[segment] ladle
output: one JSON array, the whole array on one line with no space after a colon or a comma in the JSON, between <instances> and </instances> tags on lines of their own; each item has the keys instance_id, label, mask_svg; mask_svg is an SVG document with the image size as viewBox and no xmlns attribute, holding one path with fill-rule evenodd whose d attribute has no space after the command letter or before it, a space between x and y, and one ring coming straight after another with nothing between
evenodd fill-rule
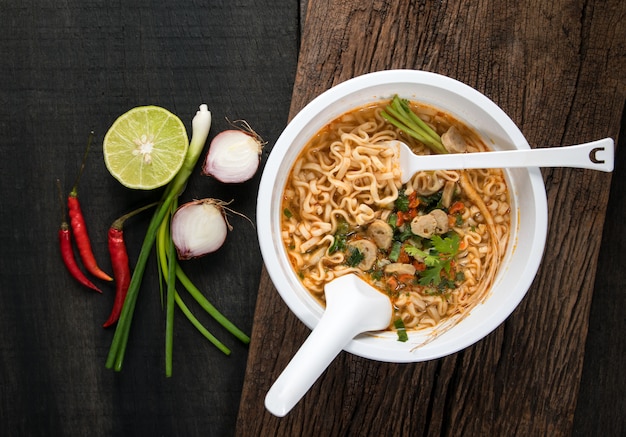
<instances>
[{"instance_id":1,"label":"ladle","mask_svg":"<svg viewBox=\"0 0 626 437\"><path fill-rule=\"evenodd\" d=\"M325 285L326 308L318 323L301 347L267 393L265 403L266 409L276 416L283 417L294 407L343 348L357 335L364 332L384 329L390 324L392 312L390 299L354 274L347 274L331 281Z\"/></svg>"},{"instance_id":2,"label":"ladle","mask_svg":"<svg viewBox=\"0 0 626 437\"><path fill-rule=\"evenodd\" d=\"M398 145L400 149L400 168L402 173L401 182L406 183L417 171L440 170L450 170L496 168L543 167L567 167L591 169L607 172L613 171L614 165L614 143L612 137L578 145L535 149L496 151L471 153L458 153L431 155L417 155L412 152L408 145L400 141L394 140L388 143Z\"/></svg>"}]
</instances>

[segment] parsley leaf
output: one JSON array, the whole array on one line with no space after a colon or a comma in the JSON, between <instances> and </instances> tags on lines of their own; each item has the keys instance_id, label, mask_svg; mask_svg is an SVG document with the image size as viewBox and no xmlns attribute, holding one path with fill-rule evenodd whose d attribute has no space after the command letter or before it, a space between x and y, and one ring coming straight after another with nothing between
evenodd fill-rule
<instances>
[{"instance_id":1,"label":"parsley leaf","mask_svg":"<svg viewBox=\"0 0 626 437\"><path fill-rule=\"evenodd\" d=\"M427 255L427 253L419 249L413 245L411 245L407 244L404 249L407 254L415 258L419 257L420 258L425 258Z\"/></svg>"},{"instance_id":2,"label":"parsley leaf","mask_svg":"<svg viewBox=\"0 0 626 437\"><path fill-rule=\"evenodd\" d=\"M441 255L445 257L449 260L456 256L458 254L460 243L460 239L459 235L454 232L443 238L439 235L434 235L431 239L432 244L434 249Z\"/></svg>"},{"instance_id":3,"label":"parsley leaf","mask_svg":"<svg viewBox=\"0 0 626 437\"><path fill-rule=\"evenodd\" d=\"M459 251L460 239L459 235L455 233L451 233L443 239L440 235L435 235L430 239L431 247L425 250L421 250L411 245L407 245L404 249L406 253L415 258L421 258L427 267L420 275L419 284L426 286L431 285L438 286L442 281L442 271L449 275L451 268L451 263ZM445 284L449 289L450 281L446 281Z\"/></svg>"}]
</instances>

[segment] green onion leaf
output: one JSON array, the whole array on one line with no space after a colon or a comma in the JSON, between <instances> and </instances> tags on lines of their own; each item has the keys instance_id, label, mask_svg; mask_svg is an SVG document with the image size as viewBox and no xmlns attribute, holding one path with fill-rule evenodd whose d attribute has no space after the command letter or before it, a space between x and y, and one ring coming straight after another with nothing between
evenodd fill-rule
<instances>
[{"instance_id":1,"label":"green onion leaf","mask_svg":"<svg viewBox=\"0 0 626 437\"><path fill-rule=\"evenodd\" d=\"M401 250L402 243L399 241L394 241L392 245L391 250L389 254L389 259L394 262L397 262L398 259L400 254Z\"/></svg>"},{"instance_id":2,"label":"green onion leaf","mask_svg":"<svg viewBox=\"0 0 626 437\"><path fill-rule=\"evenodd\" d=\"M399 318L394 321L394 326L397 332L398 337L398 341L403 342L409 341L408 340L408 336L406 330L406 328L402 319L400 318Z\"/></svg>"},{"instance_id":3,"label":"green onion leaf","mask_svg":"<svg viewBox=\"0 0 626 437\"><path fill-rule=\"evenodd\" d=\"M439 135L412 111L407 99L400 99L398 95L395 95L390 104L381 112L381 116L391 124L408 135L423 143L433 151L439 154L443 154L448 153L442 143Z\"/></svg>"},{"instance_id":4,"label":"green onion leaf","mask_svg":"<svg viewBox=\"0 0 626 437\"><path fill-rule=\"evenodd\" d=\"M361 252L361 251L354 247L350 247L349 250L348 256L346 260L346 264L351 267L355 267L364 259L364 255Z\"/></svg>"}]
</instances>

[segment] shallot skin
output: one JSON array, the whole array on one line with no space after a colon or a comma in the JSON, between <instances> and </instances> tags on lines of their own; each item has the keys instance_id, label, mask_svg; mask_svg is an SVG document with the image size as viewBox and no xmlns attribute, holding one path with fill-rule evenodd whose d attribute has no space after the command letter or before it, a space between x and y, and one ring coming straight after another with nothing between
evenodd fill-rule
<instances>
[{"instance_id":1,"label":"shallot skin","mask_svg":"<svg viewBox=\"0 0 626 437\"><path fill-rule=\"evenodd\" d=\"M255 175L258 169L260 162L262 150L262 144L257 137L241 130L230 129L222 132L215 137L212 141L204 163L202 169L202 175L210 176L224 183L241 183L249 180Z\"/></svg>"},{"instance_id":2,"label":"shallot skin","mask_svg":"<svg viewBox=\"0 0 626 437\"><path fill-rule=\"evenodd\" d=\"M228 226L223 209L219 202L212 199L203 199L189 202L179 207L173 215L171 223L171 234L179 259L184 260L197 258L216 251L224 244L227 234Z\"/></svg>"}]
</instances>

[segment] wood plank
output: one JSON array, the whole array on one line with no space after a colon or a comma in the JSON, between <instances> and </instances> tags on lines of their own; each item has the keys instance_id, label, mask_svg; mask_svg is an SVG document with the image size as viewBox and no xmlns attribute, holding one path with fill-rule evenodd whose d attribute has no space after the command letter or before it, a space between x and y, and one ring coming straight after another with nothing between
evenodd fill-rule
<instances>
[{"instance_id":1,"label":"wood plank","mask_svg":"<svg viewBox=\"0 0 626 437\"><path fill-rule=\"evenodd\" d=\"M543 264L526 299L504 324L481 342L457 354L432 362L403 365L376 363L343 352L297 407L284 419L276 419L263 409L264 394L309 332L283 305L264 271L254 319L253 336L237 425L237 435L570 435L582 368L592 293L611 176L573 169L544 170L550 213L549 235ZM496 2L395 2L375 1L365 6L339 2L310 0L290 114L294 114L318 94L337 83L366 72L391 68L416 68L446 74L477 88L498 103L516 122L533 148L576 143L618 134L625 95L626 58L623 52L625 3L619 1L599 2L534 1L506 5Z\"/></svg>"},{"instance_id":2,"label":"wood plank","mask_svg":"<svg viewBox=\"0 0 626 437\"><path fill-rule=\"evenodd\" d=\"M610 195L599 258L594 290L591 306L589 325L581 383L575 415L573 435L582 437L593 435L626 435L626 399L624 395L626 384L626 373L622 372L626 365L626 318L623 314L623 309L626 305L626 294L622 292L626 283L626 235L623 231L623 227L626 222L626 204L623 200L626 196L626 156L623 147L617 155L615 170L611 185ZM619 144L623 145L626 141L626 112L623 112L619 139Z\"/></svg>"}]
</instances>

